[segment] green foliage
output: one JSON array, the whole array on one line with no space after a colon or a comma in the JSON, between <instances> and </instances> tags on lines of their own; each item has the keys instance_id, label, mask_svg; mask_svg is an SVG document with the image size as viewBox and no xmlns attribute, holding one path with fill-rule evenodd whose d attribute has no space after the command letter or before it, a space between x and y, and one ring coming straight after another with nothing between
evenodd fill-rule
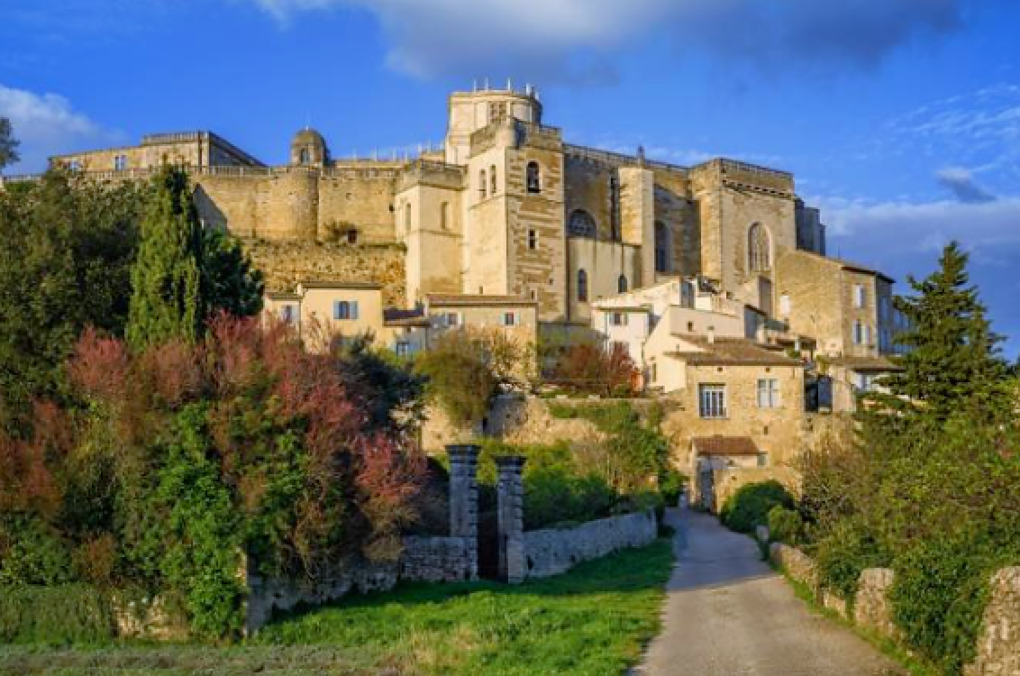
<instances>
[{"instance_id":1,"label":"green foliage","mask_svg":"<svg viewBox=\"0 0 1020 676\"><path fill-rule=\"evenodd\" d=\"M0 525L0 585L58 585L72 580L71 561L67 545L57 530L39 518L12 515L4 519Z\"/></svg>"},{"instance_id":2,"label":"green foliage","mask_svg":"<svg viewBox=\"0 0 1020 676\"><path fill-rule=\"evenodd\" d=\"M126 331L128 342L136 350L178 339L191 343L196 342L201 332L206 309L203 305L200 277L201 226L193 200L188 176L183 170L166 165L153 179L154 192L142 224L138 257L132 269L132 291L129 321Z\"/></svg>"},{"instance_id":3,"label":"green foliage","mask_svg":"<svg viewBox=\"0 0 1020 676\"><path fill-rule=\"evenodd\" d=\"M498 392L499 383L478 344L464 331L452 331L442 336L433 347L418 358L416 365L418 371L428 379L428 391L436 400L453 423L461 425L474 425L485 419L492 400Z\"/></svg>"},{"instance_id":4,"label":"green foliage","mask_svg":"<svg viewBox=\"0 0 1020 676\"><path fill-rule=\"evenodd\" d=\"M688 478L686 475L672 467L666 467L660 470L658 478L658 490L668 506L675 506L678 504L680 497L688 482Z\"/></svg>"},{"instance_id":5,"label":"green foliage","mask_svg":"<svg viewBox=\"0 0 1020 676\"><path fill-rule=\"evenodd\" d=\"M115 335L122 335L127 317L130 268L137 246L138 222L146 200L146 188L132 184L98 185L59 170L51 170L36 184L24 184L21 189L0 191L0 292L0 419L10 429L28 414L31 401L42 398L62 398L66 393L67 383L63 365L83 327L90 325Z\"/></svg>"},{"instance_id":6,"label":"green foliage","mask_svg":"<svg viewBox=\"0 0 1020 676\"><path fill-rule=\"evenodd\" d=\"M54 586L0 586L0 643L65 645L69 644L86 645L106 643L113 638L115 625L112 608L107 598L93 587L79 584L63 584Z\"/></svg>"},{"instance_id":7,"label":"green foliage","mask_svg":"<svg viewBox=\"0 0 1020 676\"><path fill-rule=\"evenodd\" d=\"M805 528L804 520L799 511L787 508L781 505L777 505L770 510L767 515L767 524L771 541L786 543L793 546L801 544L804 538Z\"/></svg>"},{"instance_id":8,"label":"green foliage","mask_svg":"<svg viewBox=\"0 0 1020 676\"><path fill-rule=\"evenodd\" d=\"M184 599L193 630L200 635L216 638L229 635L240 629L242 592L238 577L241 560L241 524L227 488L221 481L219 468L214 458L210 457L211 445L208 435L207 411L203 405L192 405L181 411L177 418L177 440L167 448L166 462L160 472L156 499L168 516L166 547L161 564L166 584Z\"/></svg>"},{"instance_id":9,"label":"green foliage","mask_svg":"<svg viewBox=\"0 0 1020 676\"><path fill-rule=\"evenodd\" d=\"M752 533L758 525L767 525L769 512L777 505L792 509L795 505L794 497L777 481L770 480L765 482L747 484L741 487L731 496L727 500L720 511L720 518L723 524L732 530L745 533Z\"/></svg>"},{"instance_id":10,"label":"green foliage","mask_svg":"<svg viewBox=\"0 0 1020 676\"><path fill-rule=\"evenodd\" d=\"M823 586L840 593L843 598L851 598L856 592L861 572L868 568L888 566L890 557L884 553L868 530L858 520L848 519L838 522L817 541L813 548Z\"/></svg>"},{"instance_id":11,"label":"green foliage","mask_svg":"<svg viewBox=\"0 0 1020 676\"><path fill-rule=\"evenodd\" d=\"M201 277L203 301L208 313L221 310L238 317L255 316L262 310L264 288L263 273L255 268L238 240L223 230L212 228L205 228L202 233L199 269Z\"/></svg>"},{"instance_id":12,"label":"green foliage","mask_svg":"<svg viewBox=\"0 0 1020 676\"><path fill-rule=\"evenodd\" d=\"M362 337L344 346L337 355L342 362L341 375L347 390L359 398L364 409L370 417L371 427L409 433L413 431L424 417L424 397L426 380L407 359L398 356L388 348L374 348L368 338Z\"/></svg>"},{"instance_id":13,"label":"green foliage","mask_svg":"<svg viewBox=\"0 0 1020 676\"><path fill-rule=\"evenodd\" d=\"M19 141L13 137L12 127L8 118L0 117L0 173L6 167L17 162L20 158L17 149L19 145Z\"/></svg>"}]
</instances>

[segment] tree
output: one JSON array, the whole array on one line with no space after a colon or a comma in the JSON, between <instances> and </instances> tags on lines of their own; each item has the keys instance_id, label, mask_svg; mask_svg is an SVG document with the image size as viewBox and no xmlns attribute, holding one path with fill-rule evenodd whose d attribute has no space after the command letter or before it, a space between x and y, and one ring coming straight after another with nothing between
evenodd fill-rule
<instances>
[{"instance_id":1,"label":"tree","mask_svg":"<svg viewBox=\"0 0 1020 676\"><path fill-rule=\"evenodd\" d=\"M12 132L12 127L9 119L0 117L0 173L6 167L18 161L20 157L17 151L19 144L18 140L13 137Z\"/></svg>"},{"instance_id":2,"label":"tree","mask_svg":"<svg viewBox=\"0 0 1020 676\"><path fill-rule=\"evenodd\" d=\"M261 311L264 287L262 273L254 267L236 239L221 230L204 228L199 220L187 174L179 168L166 167L154 177L153 193L142 227L142 240L132 274L132 296L127 336L129 344L136 350L178 338L192 343L203 334L208 320L221 312L241 317L254 315Z\"/></svg>"},{"instance_id":3,"label":"tree","mask_svg":"<svg viewBox=\"0 0 1020 676\"><path fill-rule=\"evenodd\" d=\"M51 170L37 183L20 184L0 195L0 294L0 422L7 427L29 410L32 399L60 397L65 388L63 365L83 327L90 325L114 335L123 335L127 315L131 265L136 252L138 225L146 197L146 188L128 183L112 186L92 183L58 170Z\"/></svg>"},{"instance_id":4,"label":"tree","mask_svg":"<svg viewBox=\"0 0 1020 676\"><path fill-rule=\"evenodd\" d=\"M474 425L480 422L488 413L490 403L499 390L499 382L486 358L482 344L465 330L455 330L442 335L434 346L420 356L416 365L419 372L428 378L427 389L454 423L462 425Z\"/></svg>"},{"instance_id":5,"label":"tree","mask_svg":"<svg viewBox=\"0 0 1020 676\"><path fill-rule=\"evenodd\" d=\"M883 398L883 403L902 409L916 412L920 411L938 421L944 421L965 402L979 405L996 404L1007 368L997 352L1001 338L991 331L985 308L978 298L977 290L970 285L966 267L969 256L953 241L942 252L939 269L923 280L910 277L909 282L916 296L897 299L897 306L906 316L910 328L895 339L908 350L894 360L903 371L888 376L883 383L893 396Z\"/></svg>"}]
</instances>

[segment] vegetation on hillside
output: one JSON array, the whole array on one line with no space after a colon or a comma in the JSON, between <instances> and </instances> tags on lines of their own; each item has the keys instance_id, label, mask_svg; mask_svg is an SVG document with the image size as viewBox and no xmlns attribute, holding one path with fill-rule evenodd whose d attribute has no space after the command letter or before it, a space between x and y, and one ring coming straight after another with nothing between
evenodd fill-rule
<instances>
[{"instance_id":1,"label":"vegetation on hillside","mask_svg":"<svg viewBox=\"0 0 1020 676\"><path fill-rule=\"evenodd\" d=\"M991 575L997 568L1020 564L1020 388L997 352L998 339L991 330L975 289L968 284L965 254L954 243L945 249L938 270L924 280L910 280L915 295L899 303L912 328L896 340L912 350L896 360L904 370L880 383L885 390L866 394L861 401L856 439L832 442L824 451L805 458L802 500L799 509L803 527L787 515L788 531L799 533L818 560L823 585L849 596L855 591L861 570L870 567L892 567L896 573L893 597L894 615L909 647L948 674L957 674L973 658Z\"/></svg>"}]
</instances>

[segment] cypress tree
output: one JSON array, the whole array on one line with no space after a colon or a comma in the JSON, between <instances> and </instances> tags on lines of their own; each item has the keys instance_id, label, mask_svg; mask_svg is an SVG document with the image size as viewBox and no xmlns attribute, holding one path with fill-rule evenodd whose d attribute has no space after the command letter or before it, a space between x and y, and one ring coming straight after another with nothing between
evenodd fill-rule
<instances>
[{"instance_id":1,"label":"cypress tree","mask_svg":"<svg viewBox=\"0 0 1020 676\"><path fill-rule=\"evenodd\" d=\"M975 287L969 285L967 269L968 255L953 241L942 252L939 269L923 280L908 279L915 296L897 299L897 307L907 317L909 328L896 337L896 342L907 348L904 354L893 359L903 370L887 377L883 383L894 397L884 397L884 402L910 412L921 413L937 421L944 421L964 406L980 409L998 404L1006 373L1006 365L999 356L1000 337L993 333Z\"/></svg>"},{"instance_id":2,"label":"cypress tree","mask_svg":"<svg viewBox=\"0 0 1020 676\"><path fill-rule=\"evenodd\" d=\"M138 350L176 338L191 342L198 338L205 317L201 289L199 253L201 249L201 227L193 201L187 173L177 168L165 167L154 178L154 191L141 230L141 241L136 261L132 269L132 294L126 335L131 348Z\"/></svg>"}]
</instances>

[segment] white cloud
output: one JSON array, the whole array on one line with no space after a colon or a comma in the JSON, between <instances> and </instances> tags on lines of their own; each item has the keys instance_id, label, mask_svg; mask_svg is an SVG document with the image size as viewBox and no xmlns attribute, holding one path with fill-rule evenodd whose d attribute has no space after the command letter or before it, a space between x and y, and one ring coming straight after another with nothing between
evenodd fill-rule
<instances>
[{"instance_id":1,"label":"white cloud","mask_svg":"<svg viewBox=\"0 0 1020 676\"><path fill-rule=\"evenodd\" d=\"M614 77L609 58L616 48L640 40L663 38L682 51L694 47L711 53L715 58L734 59L766 69L782 63L782 72L835 67L870 68L881 62L889 53L920 36L946 34L961 28L964 7L983 0L788 0L777 4L755 0L477 0L252 0L285 24L304 12L351 7L371 12L379 19L391 41L390 62L396 68L420 76L451 75L472 77L498 73L523 77L590 81Z\"/></svg>"},{"instance_id":2,"label":"white cloud","mask_svg":"<svg viewBox=\"0 0 1020 676\"><path fill-rule=\"evenodd\" d=\"M21 162L13 166L14 172L33 172L45 169L49 155L66 152L92 142L107 142L116 136L104 129L85 115L74 110L70 102L62 96L50 93L38 94L29 91L7 87L0 83L0 117L6 117L11 121L14 136L21 142L19 150Z\"/></svg>"}]
</instances>

